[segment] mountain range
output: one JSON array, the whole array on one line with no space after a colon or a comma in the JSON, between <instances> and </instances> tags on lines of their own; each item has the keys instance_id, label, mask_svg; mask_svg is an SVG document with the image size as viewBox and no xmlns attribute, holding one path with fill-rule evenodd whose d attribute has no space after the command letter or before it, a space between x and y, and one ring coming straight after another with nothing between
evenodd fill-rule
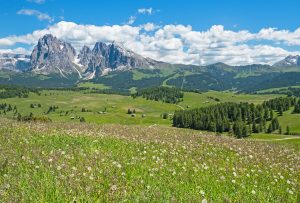
<instances>
[{"instance_id":1,"label":"mountain range","mask_svg":"<svg viewBox=\"0 0 300 203\"><path fill-rule=\"evenodd\" d=\"M126 70L134 68L159 68L163 63L149 58L145 58L131 51L116 43L107 44L102 42L97 42L92 49L86 46L83 47L78 54L76 52L70 43L65 42L49 34L48 34L39 39L30 56L15 54L17 55L9 54L2 54L0 61L0 69L5 69L15 71L30 71L34 73L47 75L54 73L59 74L63 77L67 78L71 74L78 73L78 78L91 79L104 75L111 71L118 70Z\"/></svg>"},{"instance_id":2,"label":"mountain range","mask_svg":"<svg viewBox=\"0 0 300 203\"><path fill-rule=\"evenodd\" d=\"M48 34L39 39L30 56L22 54L0 54L0 83L17 84L33 86L71 86L83 81L89 81L106 85L113 89L124 89L139 88L158 85L164 85L175 86L190 90L225 90L229 89L244 90L253 90L291 85L300 85L300 56L288 56L282 60L271 65L256 64L240 66L232 66L222 63L217 63L205 66L201 66L180 64L172 64L158 61L144 57L130 50L115 42L109 43L98 42L91 48L84 45L78 53L71 44L59 39L52 35Z\"/></svg>"},{"instance_id":3,"label":"mountain range","mask_svg":"<svg viewBox=\"0 0 300 203\"><path fill-rule=\"evenodd\" d=\"M71 44L63 41L50 34L47 34L40 38L37 44L34 48L30 56L22 54L0 54L0 69L5 69L15 71L30 71L39 74L47 75L53 73L57 73L64 77L74 73L78 74L78 78L88 79L92 79L96 77L102 76L112 71L119 70L126 70L138 68L154 69L163 67L167 65L167 63L160 62L149 58L146 58L114 42L110 44L108 44L101 42L97 42L92 49L87 46L82 47L78 55ZM288 56L281 61L277 62L272 66L276 67L293 67L300 66L300 56ZM218 66L222 63L212 64ZM224 63L222 67L229 66Z\"/></svg>"}]
</instances>

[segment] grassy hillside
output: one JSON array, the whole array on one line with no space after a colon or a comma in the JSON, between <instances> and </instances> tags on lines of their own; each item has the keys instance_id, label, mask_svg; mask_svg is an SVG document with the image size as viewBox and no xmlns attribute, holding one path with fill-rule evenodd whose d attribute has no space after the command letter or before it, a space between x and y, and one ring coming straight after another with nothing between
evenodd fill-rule
<instances>
[{"instance_id":1,"label":"grassy hillside","mask_svg":"<svg viewBox=\"0 0 300 203\"><path fill-rule=\"evenodd\" d=\"M299 190L300 174L299 150L291 146L287 148L279 144L235 139L227 137L213 136L196 131L156 126L148 127L132 126L48 123L41 124L16 122L0 118L0 202L33 202L37 200L41 202L117 202L122 201L137 202L199 202L203 201L214 202L297 202L299 198Z\"/></svg>"},{"instance_id":2,"label":"grassy hillside","mask_svg":"<svg viewBox=\"0 0 300 203\"><path fill-rule=\"evenodd\" d=\"M147 101L140 98L134 99L128 96L101 94L84 94L83 92L63 91L43 91L41 95L32 94L27 98L13 98L1 100L1 103L8 103L12 105L16 105L19 111L23 115L27 115L32 112L35 115L41 115L48 110L50 106L58 106L58 110L45 115L55 121L64 121L79 122L78 119L72 119L72 117L84 117L87 122L102 123L134 124L152 124L156 123L161 124L170 124L169 120L160 119L162 113L166 112L171 113L178 108L177 106L153 101ZM134 118L127 114L128 108L136 110L136 116ZM30 104L41 104L42 108L30 108ZM86 108L85 109L92 112L82 112L82 108ZM6 117L12 116L12 114L7 114ZM147 115L142 119L142 114ZM101 114L101 112L106 112L105 114ZM68 110L68 115L65 114Z\"/></svg>"},{"instance_id":3,"label":"grassy hillside","mask_svg":"<svg viewBox=\"0 0 300 203\"><path fill-rule=\"evenodd\" d=\"M251 134L253 135L247 138L255 141L262 141L270 143L273 143L284 146L289 147L293 146L294 147L300 149L300 136L290 135L269 134L268 134L260 133L262 134Z\"/></svg>"},{"instance_id":4,"label":"grassy hillside","mask_svg":"<svg viewBox=\"0 0 300 203\"><path fill-rule=\"evenodd\" d=\"M94 89L110 89L110 87L108 86L106 86L102 84L97 84L90 82L82 82L77 85L79 87L84 87Z\"/></svg>"},{"instance_id":5,"label":"grassy hillside","mask_svg":"<svg viewBox=\"0 0 300 203\"><path fill-rule=\"evenodd\" d=\"M93 85L93 87L102 88L109 88L115 90L129 91L132 87L137 89L158 86L173 86L187 90L198 90L205 91L212 90L223 91L232 89L245 92L252 92L272 88L278 88L288 86L295 86L300 84L300 67L274 67L256 64L243 66L231 66L221 63L204 66L182 65L161 64L160 68L156 69L149 68L114 71L110 72L106 75L101 76L88 81L78 78L78 73L70 75L66 78L56 74L44 75L38 75L28 72L17 73L6 70L0 70L0 84L10 84L23 85L33 87L72 87L78 85L88 87L93 83L99 84L101 86Z\"/></svg>"},{"instance_id":6,"label":"grassy hillside","mask_svg":"<svg viewBox=\"0 0 300 203\"><path fill-rule=\"evenodd\" d=\"M282 125L282 128L285 130L287 126L289 126L291 131L291 133L298 134L300 134L300 114L292 114L293 109L288 110L290 111L284 112L284 113L282 117L278 117L279 121Z\"/></svg>"},{"instance_id":7,"label":"grassy hillside","mask_svg":"<svg viewBox=\"0 0 300 203\"><path fill-rule=\"evenodd\" d=\"M175 104L169 104L138 98L134 99L129 96L113 95L105 94L87 93L83 91L76 92L72 91L60 91L48 90L41 92L41 95L30 93L28 98L17 98L1 99L0 103L6 103L17 106L19 112L23 115L28 115L32 113L35 115L42 115L47 112L50 106L58 106L58 110L45 115L55 121L62 121L79 122L79 119L72 119L72 117L84 117L87 122L100 123L133 124L145 124L149 125L154 124L162 124L171 125L170 119L162 119L161 116L164 113L172 114L176 110L190 108L200 107L228 101L261 103L265 100L275 97L279 95L254 95L236 94L229 92L215 92L213 91L201 94L185 92L184 100L177 105ZM136 113L136 117L132 117L126 113L128 109L135 109ZM41 108L30 108L30 104L41 104ZM8 113L0 116L12 118L12 113ZM91 112L82 112L82 108L84 108ZM101 114L101 112L106 112L106 114ZM85 84L90 86L92 84Z\"/></svg>"},{"instance_id":8,"label":"grassy hillside","mask_svg":"<svg viewBox=\"0 0 300 203\"><path fill-rule=\"evenodd\" d=\"M203 93L199 94L199 93L186 92L184 96L184 101L178 104L185 108L193 108L211 105L216 104L222 102L247 102L257 104L259 104L266 100L273 98L283 96L281 95L270 94L264 95L259 95L241 94L237 94L233 92L225 92L211 91Z\"/></svg>"}]
</instances>

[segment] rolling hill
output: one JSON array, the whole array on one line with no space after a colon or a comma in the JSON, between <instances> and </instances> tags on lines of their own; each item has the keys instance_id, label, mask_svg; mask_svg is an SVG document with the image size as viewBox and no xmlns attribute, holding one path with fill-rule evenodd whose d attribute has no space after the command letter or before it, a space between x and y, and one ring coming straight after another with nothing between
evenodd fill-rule
<instances>
[{"instance_id":1,"label":"rolling hill","mask_svg":"<svg viewBox=\"0 0 300 203\"><path fill-rule=\"evenodd\" d=\"M146 58L114 42L109 44L101 42L97 42L92 49L85 46L77 53L70 43L65 42L51 35L45 35L38 42L32 52L31 56L22 55L2 54L0 62L0 84L15 84L36 87L72 87L84 82L90 82L103 85L117 91L128 91L134 88L141 88L165 85L166 86L173 86L187 90L195 90L199 91L218 90L218 91L229 90L252 92L264 89L279 87L300 85L300 69L298 61L299 56L288 56L283 60L274 64L273 66L267 65L256 64L240 66L232 66L222 63L218 63L205 66L201 66L181 64L172 64L161 62L148 58Z\"/></svg>"}]
</instances>

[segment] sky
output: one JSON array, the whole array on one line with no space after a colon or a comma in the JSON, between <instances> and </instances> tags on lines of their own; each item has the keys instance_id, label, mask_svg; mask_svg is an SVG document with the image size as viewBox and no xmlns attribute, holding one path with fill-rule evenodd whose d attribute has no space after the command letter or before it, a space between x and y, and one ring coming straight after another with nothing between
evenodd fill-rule
<instances>
[{"instance_id":1,"label":"sky","mask_svg":"<svg viewBox=\"0 0 300 203\"><path fill-rule=\"evenodd\" d=\"M29 54L40 38L45 34L51 34L72 44L78 53L83 45L91 47L98 41L109 43L115 41L143 56L166 62L202 65L222 62L232 65L240 65L257 63L272 64L288 55L295 55L300 54L300 24L298 11L300 6L300 0L174 0L170 1L164 0L112 0L108 1L96 0L0 0L0 38L0 53L22 53Z\"/></svg>"}]
</instances>

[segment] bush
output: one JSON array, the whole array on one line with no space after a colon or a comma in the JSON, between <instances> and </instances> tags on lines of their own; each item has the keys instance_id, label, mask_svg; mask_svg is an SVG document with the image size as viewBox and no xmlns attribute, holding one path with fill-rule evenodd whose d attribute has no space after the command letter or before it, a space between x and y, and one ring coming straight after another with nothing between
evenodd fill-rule
<instances>
[{"instance_id":1,"label":"bush","mask_svg":"<svg viewBox=\"0 0 300 203\"><path fill-rule=\"evenodd\" d=\"M165 119L167 119L169 115L169 114L165 112L165 113L162 114L162 118Z\"/></svg>"}]
</instances>

